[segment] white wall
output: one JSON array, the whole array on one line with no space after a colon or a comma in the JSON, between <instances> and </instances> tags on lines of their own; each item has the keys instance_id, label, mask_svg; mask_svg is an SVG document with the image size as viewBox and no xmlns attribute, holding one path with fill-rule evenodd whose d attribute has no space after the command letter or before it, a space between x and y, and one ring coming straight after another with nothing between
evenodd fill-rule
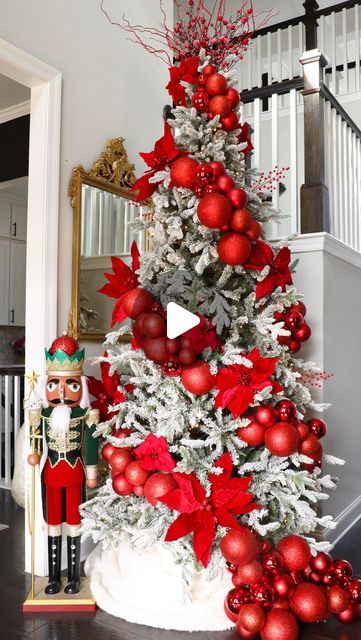
<instances>
[{"instance_id":1,"label":"white wall","mask_svg":"<svg viewBox=\"0 0 361 640\"><path fill-rule=\"evenodd\" d=\"M66 330L71 296L72 212L67 194L72 168L80 163L88 169L104 148L108 138L125 136L129 159L136 164L137 175L141 175L145 167L137 152L150 150L162 131L162 109L167 100L166 86L168 73L166 65L129 40L127 34L117 27L111 25L100 10L100 0L63 0L59 2L44 0L2 0L0 7L0 37L6 40L60 70L63 75L63 100L62 104L59 248L58 332ZM119 21L125 12L130 21L146 25L154 25L160 22L159 0L108 0L106 6L112 17ZM87 349L88 355L100 353L101 345L93 342ZM163 4L172 21L172 0L165 0Z\"/></svg>"}]
</instances>

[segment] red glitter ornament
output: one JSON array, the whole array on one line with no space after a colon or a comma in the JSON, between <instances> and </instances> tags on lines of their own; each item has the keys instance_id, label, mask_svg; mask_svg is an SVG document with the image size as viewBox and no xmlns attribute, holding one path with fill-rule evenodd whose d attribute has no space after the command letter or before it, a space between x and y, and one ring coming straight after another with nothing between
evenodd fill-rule
<instances>
[{"instance_id":1,"label":"red glitter ornament","mask_svg":"<svg viewBox=\"0 0 361 640\"><path fill-rule=\"evenodd\" d=\"M206 77L208 77L216 72L216 68L215 65L211 64L207 64L203 69L203 75Z\"/></svg>"},{"instance_id":2,"label":"red glitter ornament","mask_svg":"<svg viewBox=\"0 0 361 640\"><path fill-rule=\"evenodd\" d=\"M241 209L245 207L247 203L248 198L247 194L245 190L241 188L234 187L227 192L227 197L230 202L235 209Z\"/></svg>"},{"instance_id":3,"label":"red glitter ornament","mask_svg":"<svg viewBox=\"0 0 361 640\"><path fill-rule=\"evenodd\" d=\"M251 215L247 209L237 209L233 211L232 217L230 221L230 225L233 230L241 233L245 233L249 228L251 224L253 219Z\"/></svg>"},{"instance_id":4,"label":"red glitter ornament","mask_svg":"<svg viewBox=\"0 0 361 640\"><path fill-rule=\"evenodd\" d=\"M186 366L191 364L196 361L197 356L193 349L189 347L184 347L180 350L179 355L179 359L182 364Z\"/></svg>"},{"instance_id":5,"label":"red glitter ornament","mask_svg":"<svg viewBox=\"0 0 361 640\"><path fill-rule=\"evenodd\" d=\"M261 631L261 636L262 640L298 640L298 625L294 615L290 612L283 609L276 608L267 613L265 625Z\"/></svg>"},{"instance_id":6,"label":"red glitter ornament","mask_svg":"<svg viewBox=\"0 0 361 640\"><path fill-rule=\"evenodd\" d=\"M278 422L267 430L265 436L265 446L272 454L281 457L286 457L291 455L298 450L300 439L296 428L291 425L291 424L283 422Z\"/></svg>"},{"instance_id":7,"label":"red glitter ornament","mask_svg":"<svg viewBox=\"0 0 361 640\"><path fill-rule=\"evenodd\" d=\"M346 590L339 585L335 584L330 587L327 591L328 607L329 611L334 614L339 614L346 610L350 603L350 598Z\"/></svg>"},{"instance_id":8,"label":"red glitter ornament","mask_svg":"<svg viewBox=\"0 0 361 640\"><path fill-rule=\"evenodd\" d=\"M131 494L133 490L133 486L127 481L124 475L125 474L119 474L114 477L114 478L112 482L112 486L115 493L122 496L130 495Z\"/></svg>"},{"instance_id":9,"label":"red glitter ornament","mask_svg":"<svg viewBox=\"0 0 361 640\"><path fill-rule=\"evenodd\" d=\"M190 189L194 186L195 182L196 171L198 166L198 162L194 159L187 157L182 157L174 161L171 166L170 176L172 181L176 187L181 187Z\"/></svg>"},{"instance_id":10,"label":"red glitter ornament","mask_svg":"<svg viewBox=\"0 0 361 640\"><path fill-rule=\"evenodd\" d=\"M237 429L237 436L245 442L252 447L257 447L262 445L265 441L265 436L266 430L264 426L255 421L251 421L251 423L245 427L241 427Z\"/></svg>"},{"instance_id":11,"label":"red glitter ornament","mask_svg":"<svg viewBox=\"0 0 361 640\"><path fill-rule=\"evenodd\" d=\"M133 493L138 497L143 497L144 493L144 487L142 486L133 486Z\"/></svg>"},{"instance_id":12,"label":"red glitter ornament","mask_svg":"<svg viewBox=\"0 0 361 640\"><path fill-rule=\"evenodd\" d=\"M302 422L301 422L297 424L296 428L299 434L301 440L304 440L308 436L310 432L309 431L308 425Z\"/></svg>"},{"instance_id":13,"label":"red glitter ornament","mask_svg":"<svg viewBox=\"0 0 361 640\"><path fill-rule=\"evenodd\" d=\"M52 356L57 351L62 351L71 357L79 350L79 345L77 341L72 337L64 333L63 335L57 338L52 342L49 352Z\"/></svg>"},{"instance_id":14,"label":"red glitter ornament","mask_svg":"<svg viewBox=\"0 0 361 640\"><path fill-rule=\"evenodd\" d=\"M237 617L236 624L236 629L239 637L243 640L258 640L259 636L259 632L250 632L245 629L241 625L238 618Z\"/></svg>"},{"instance_id":15,"label":"red glitter ornament","mask_svg":"<svg viewBox=\"0 0 361 640\"><path fill-rule=\"evenodd\" d=\"M179 352L181 345L180 340L176 338L175 339L171 339L167 338L165 344L166 349L168 353L173 355Z\"/></svg>"},{"instance_id":16,"label":"red glitter ornament","mask_svg":"<svg viewBox=\"0 0 361 640\"><path fill-rule=\"evenodd\" d=\"M320 452L320 448L321 446L316 436L311 432L300 444L299 452L304 455L311 457L317 456Z\"/></svg>"},{"instance_id":17,"label":"red glitter ornament","mask_svg":"<svg viewBox=\"0 0 361 640\"><path fill-rule=\"evenodd\" d=\"M280 421L290 422L296 417L297 411L296 405L292 401L285 399L280 401L275 405L275 409L278 415Z\"/></svg>"},{"instance_id":18,"label":"red glitter ornament","mask_svg":"<svg viewBox=\"0 0 361 640\"><path fill-rule=\"evenodd\" d=\"M232 177L226 174L221 174L218 178L216 183L221 192L227 193L233 188L235 183Z\"/></svg>"},{"instance_id":19,"label":"red glitter ornament","mask_svg":"<svg viewBox=\"0 0 361 640\"><path fill-rule=\"evenodd\" d=\"M328 608L327 593L325 588L311 583L302 583L297 586L295 592L290 601L291 607L299 619L305 622L318 622L325 619L327 616Z\"/></svg>"},{"instance_id":20,"label":"red glitter ornament","mask_svg":"<svg viewBox=\"0 0 361 640\"><path fill-rule=\"evenodd\" d=\"M230 112L227 116L221 117L220 122L222 126L222 128L226 131L234 131L239 125L239 121L238 117L235 112Z\"/></svg>"},{"instance_id":21,"label":"red glitter ornament","mask_svg":"<svg viewBox=\"0 0 361 640\"><path fill-rule=\"evenodd\" d=\"M232 208L226 197L218 193L205 195L199 203L197 210L197 214L200 221L205 227L216 229L220 229L230 221L232 214Z\"/></svg>"},{"instance_id":22,"label":"red glitter ornament","mask_svg":"<svg viewBox=\"0 0 361 640\"><path fill-rule=\"evenodd\" d=\"M351 601L355 604L361 604L361 580L357 579L359 580L354 580L350 581L347 588L348 588L348 592L351 598Z\"/></svg>"},{"instance_id":23,"label":"red glitter ornament","mask_svg":"<svg viewBox=\"0 0 361 640\"><path fill-rule=\"evenodd\" d=\"M232 109L234 109L239 105L240 101L240 95L238 91L236 89L232 88L228 88L226 94L225 94L228 99L231 103L232 107Z\"/></svg>"},{"instance_id":24,"label":"red glitter ornament","mask_svg":"<svg viewBox=\"0 0 361 640\"><path fill-rule=\"evenodd\" d=\"M251 562L239 566L237 571L237 575L240 581L240 584L251 584L257 582L259 582L263 574L263 568L261 564L258 560L252 560Z\"/></svg>"},{"instance_id":25,"label":"red glitter ornament","mask_svg":"<svg viewBox=\"0 0 361 640\"><path fill-rule=\"evenodd\" d=\"M262 425L266 428L268 428L272 426L276 423L277 419L277 413L274 407L270 405L261 405L256 407L254 411L254 417L257 422Z\"/></svg>"},{"instance_id":26,"label":"red glitter ornament","mask_svg":"<svg viewBox=\"0 0 361 640\"><path fill-rule=\"evenodd\" d=\"M160 337L156 338L144 338L143 349L147 357L157 363L159 363L167 361L169 355L166 349L166 337Z\"/></svg>"},{"instance_id":27,"label":"red glitter ornament","mask_svg":"<svg viewBox=\"0 0 361 640\"><path fill-rule=\"evenodd\" d=\"M113 470L119 473L124 473L126 468L132 459L131 453L127 449L121 448L117 448L111 456L109 462L112 469Z\"/></svg>"},{"instance_id":28,"label":"red glitter ornament","mask_svg":"<svg viewBox=\"0 0 361 640\"><path fill-rule=\"evenodd\" d=\"M265 623L265 615L262 609L259 605L255 604L247 604L242 606L239 612L238 620L240 625L246 630L250 632L258 632L264 627Z\"/></svg>"},{"instance_id":29,"label":"red glitter ornament","mask_svg":"<svg viewBox=\"0 0 361 640\"><path fill-rule=\"evenodd\" d=\"M225 95L228 87L226 78L222 74L215 73L207 77L206 84L206 89L208 93L212 96Z\"/></svg>"},{"instance_id":30,"label":"red glitter ornament","mask_svg":"<svg viewBox=\"0 0 361 640\"><path fill-rule=\"evenodd\" d=\"M121 300L121 305L124 311L129 318L135 319L141 314L147 311L153 302L154 301L152 295L145 289L137 287L124 293Z\"/></svg>"},{"instance_id":31,"label":"red glitter ornament","mask_svg":"<svg viewBox=\"0 0 361 640\"><path fill-rule=\"evenodd\" d=\"M295 535L288 535L279 541L276 548L283 556L286 566L289 571L302 571L308 566L311 556L310 548L307 542L302 537Z\"/></svg>"},{"instance_id":32,"label":"red glitter ornament","mask_svg":"<svg viewBox=\"0 0 361 640\"><path fill-rule=\"evenodd\" d=\"M255 241L259 239L262 234L263 229L261 225L257 220L253 220L251 224L249 229L246 232L247 237L252 241Z\"/></svg>"},{"instance_id":33,"label":"red glitter ornament","mask_svg":"<svg viewBox=\"0 0 361 640\"><path fill-rule=\"evenodd\" d=\"M134 486L143 485L146 481L149 475L149 471L141 466L141 462L135 461L129 463L125 470L125 477L128 483Z\"/></svg>"},{"instance_id":34,"label":"red glitter ornament","mask_svg":"<svg viewBox=\"0 0 361 640\"><path fill-rule=\"evenodd\" d=\"M228 232L223 235L218 242L217 247L217 252L222 263L234 266L244 264L249 258L251 251L251 246L250 242L246 236L232 231L233 232Z\"/></svg>"},{"instance_id":35,"label":"red glitter ornament","mask_svg":"<svg viewBox=\"0 0 361 640\"><path fill-rule=\"evenodd\" d=\"M276 594L279 598L285 599L289 599L293 594L295 590L296 586L293 580L290 575L284 574L279 574L274 576L273 583L273 587Z\"/></svg>"},{"instance_id":36,"label":"red glitter ornament","mask_svg":"<svg viewBox=\"0 0 361 640\"><path fill-rule=\"evenodd\" d=\"M211 373L209 363L201 361L197 361L182 372L182 382L184 387L190 392L196 395L199 395L207 393L212 389L215 383L215 377Z\"/></svg>"},{"instance_id":37,"label":"red glitter ornament","mask_svg":"<svg viewBox=\"0 0 361 640\"><path fill-rule=\"evenodd\" d=\"M256 536L246 527L242 527L238 530L231 530L221 539L220 546L221 551L226 560L238 565L243 565L252 561L258 553L258 542Z\"/></svg>"},{"instance_id":38,"label":"red glitter ornament","mask_svg":"<svg viewBox=\"0 0 361 640\"><path fill-rule=\"evenodd\" d=\"M149 476L145 483L144 488L144 493L145 497L151 505L155 506L160 498L162 497L167 493L176 489L178 485L174 479L170 474L160 472L156 472Z\"/></svg>"},{"instance_id":39,"label":"red glitter ornament","mask_svg":"<svg viewBox=\"0 0 361 640\"><path fill-rule=\"evenodd\" d=\"M102 447L101 451L101 455L104 460L108 462L110 462L111 457L117 449L115 446L108 442Z\"/></svg>"},{"instance_id":40,"label":"red glitter ornament","mask_svg":"<svg viewBox=\"0 0 361 640\"><path fill-rule=\"evenodd\" d=\"M166 322L164 318L160 315L156 313L148 313L150 312L142 314L141 329L142 335L153 338L157 338L165 334L166 330Z\"/></svg>"},{"instance_id":41,"label":"red glitter ornament","mask_svg":"<svg viewBox=\"0 0 361 640\"><path fill-rule=\"evenodd\" d=\"M231 109L231 102L223 95L215 95L210 101L209 105L209 109L213 116L218 115L222 118L226 117L230 113Z\"/></svg>"},{"instance_id":42,"label":"red glitter ornament","mask_svg":"<svg viewBox=\"0 0 361 640\"><path fill-rule=\"evenodd\" d=\"M221 175L223 175L225 170L224 168L224 165L220 162L216 161L212 161L208 163L209 165L212 169L217 180Z\"/></svg>"}]
</instances>

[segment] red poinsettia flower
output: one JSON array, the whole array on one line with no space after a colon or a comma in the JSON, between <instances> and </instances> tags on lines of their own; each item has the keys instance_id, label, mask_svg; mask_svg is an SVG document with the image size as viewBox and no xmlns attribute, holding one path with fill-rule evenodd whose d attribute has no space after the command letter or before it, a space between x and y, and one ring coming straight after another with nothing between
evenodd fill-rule
<instances>
[{"instance_id":1,"label":"red poinsettia flower","mask_svg":"<svg viewBox=\"0 0 361 640\"><path fill-rule=\"evenodd\" d=\"M258 349L254 348L248 355L241 354L248 359L252 366L248 367L242 364L235 364L219 370L216 379L216 387L219 391L214 404L215 408L228 408L232 413L234 418L238 417L244 413L254 401L255 394L260 391L268 387L272 387L272 392L277 393L283 390L282 386L276 381L269 378L274 374L278 358L265 358L261 356Z\"/></svg>"},{"instance_id":2,"label":"red poinsettia flower","mask_svg":"<svg viewBox=\"0 0 361 640\"><path fill-rule=\"evenodd\" d=\"M111 328L114 324L122 322L127 317L121 305L123 295L128 291L138 286L139 282L136 272L139 268L139 251L135 241L131 245L132 266L131 268L120 258L113 256L111 258L113 273L104 273L105 278L109 281L97 292L109 297L118 298L117 302L114 307L112 315Z\"/></svg>"},{"instance_id":3,"label":"red poinsettia flower","mask_svg":"<svg viewBox=\"0 0 361 640\"><path fill-rule=\"evenodd\" d=\"M186 154L175 147L175 142L169 125L166 120L164 123L164 135L155 143L154 150L148 153L141 153L139 154L150 168L145 174L134 183L131 191L138 191L137 196L137 201L142 201L148 198L157 190L159 183L150 183L149 179L157 172L165 169L173 160Z\"/></svg>"},{"instance_id":4,"label":"red poinsettia flower","mask_svg":"<svg viewBox=\"0 0 361 640\"><path fill-rule=\"evenodd\" d=\"M200 319L200 323L196 326L182 334L182 338L187 338L190 342L190 346L196 354L202 353L206 347L210 347L213 353L217 350L220 352L222 351L222 346L211 319L207 319L200 314L197 314Z\"/></svg>"},{"instance_id":5,"label":"red poinsettia flower","mask_svg":"<svg viewBox=\"0 0 361 640\"><path fill-rule=\"evenodd\" d=\"M102 362L100 366L101 372L101 381L92 376L88 376L88 385L89 393L97 399L90 403L93 408L99 409L101 422L111 419L117 412L115 411L109 411L109 409L112 405L116 405L124 401L126 397L119 389L120 381L119 374L116 372L109 376L110 364L107 362ZM127 390L131 391L132 385L129 385ZM104 356L107 357L107 353L105 352Z\"/></svg>"},{"instance_id":6,"label":"red poinsettia flower","mask_svg":"<svg viewBox=\"0 0 361 640\"><path fill-rule=\"evenodd\" d=\"M181 105L186 106L186 95L185 88L181 83L182 81L193 85L198 85L198 77L199 57L193 57L189 58L183 58L178 66L169 67L170 76L170 80L166 88L172 98L175 105Z\"/></svg>"},{"instance_id":7,"label":"red poinsettia flower","mask_svg":"<svg viewBox=\"0 0 361 640\"><path fill-rule=\"evenodd\" d=\"M250 257L244 267L256 270L261 272L266 266L270 267L269 272L265 278L257 284L256 291L256 295L257 299L261 298L273 292L277 287L281 287L284 292L287 286L293 284L291 272L289 267L291 255L289 248L285 247L281 248L276 257L270 245L261 240L257 240L252 246Z\"/></svg>"},{"instance_id":8,"label":"red poinsettia flower","mask_svg":"<svg viewBox=\"0 0 361 640\"><path fill-rule=\"evenodd\" d=\"M243 155L244 153L245 158L253 151L254 147L249 136L250 130L248 122L245 122L238 127L242 130L238 137L238 141L242 143L242 142L246 142L247 146L242 150Z\"/></svg>"},{"instance_id":9,"label":"red poinsettia flower","mask_svg":"<svg viewBox=\"0 0 361 640\"><path fill-rule=\"evenodd\" d=\"M164 436L157 437L153 434L149 434L145 439L141 445L134 449L134 452L142 467L147 470L154 471L156 470L166 472L171 472L174 468L176 464L169 452L168 448L168 444Z\"/></svg>"},{"instance_id":10,"label":"red poinsettia flower","mask_svg":"<svg viewBox=\"0 0 361 640\"><path fill-rule=\"evenodd\" d=\"M233 467L231 455L227 452L217 462L215 466L224 470L221 475L209 474L210 490L208 497L196 474L174 473L173 477L178 484L178 488L169 492L159 499L170 508L181 513L167 531L165 541L173 541L193 532L193 546L197 561L202 563L205 568L208 564L217 526L238 530L240 526L235 516L247 513L260 507L252 502L253 496L246 492L253 477L237 478L230 479Z\"/></svg>"}]
</instances>

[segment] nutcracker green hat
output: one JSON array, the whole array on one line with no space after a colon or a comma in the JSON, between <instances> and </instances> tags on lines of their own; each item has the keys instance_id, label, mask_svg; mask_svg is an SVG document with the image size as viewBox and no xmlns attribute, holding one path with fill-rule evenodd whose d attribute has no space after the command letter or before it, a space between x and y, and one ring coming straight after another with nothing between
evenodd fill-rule
<instances>
[{"instance_id":1,"label":"nutcracker green hat","mask_svg":"<svg viewBox=\"0 0 361 640\"><path fill-rule=\"evenodd\" d=\"M48 376L57 375L65 376L68 375L78 376L83 375L84 353L84 349L80 350L78 342L73 338L69 336L66 333L54 340L49 350L45 350L45 354L47 366L47 370L46 372Z\"/></svg>"}]
</instances>

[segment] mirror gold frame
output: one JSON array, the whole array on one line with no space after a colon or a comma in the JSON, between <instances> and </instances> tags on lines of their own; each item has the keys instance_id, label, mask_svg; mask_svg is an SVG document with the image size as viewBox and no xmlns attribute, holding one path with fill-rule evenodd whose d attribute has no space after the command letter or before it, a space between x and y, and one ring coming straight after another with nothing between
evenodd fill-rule
<instances>
[{"instance_id":1,"label":"mirror gold frame","mask_svg":"<svg viewBox=\"0 0 361 640\"><path fill-rule=\"evenodd\" d=\"M135 201L137 197L130 191L136 180L133 164L129 163L124 145L125 139L120 137L108 141L106 148L101 154L99 159L94 162L92 167L88 172L80 165L73 169L68 193L73 211L73 234L72 257L72 298L71 309L69 314L68 333L77 339L96 341L104 341L106 334L80 331L79 326L80 298L80 283L81 235L82 185L85 184L121 196L126 199ZM120 341L127 342L131 339L130 335L119 336Z\"/></svg>"}]
</instances>

